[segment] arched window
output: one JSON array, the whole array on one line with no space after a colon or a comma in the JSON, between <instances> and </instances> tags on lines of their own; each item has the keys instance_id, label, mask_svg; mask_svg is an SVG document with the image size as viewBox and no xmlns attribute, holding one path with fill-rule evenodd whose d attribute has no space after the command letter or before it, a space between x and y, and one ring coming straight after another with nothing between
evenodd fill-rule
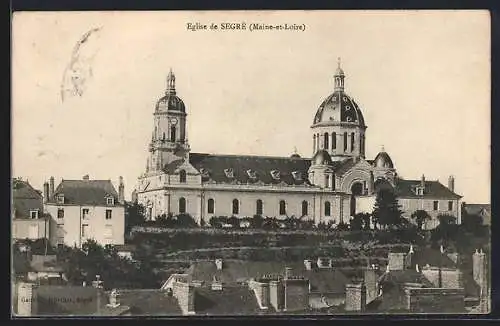
<instances>
[{"instance_id":1,"label":"arched window","mask_svg":"<svg viewBox=\"0 0 500 326\"><path fill-rule=\"evenodd\" d=\"M316 142L316 149L319 150L320 146L320 136L318 133L316 136L317 141Z\"/></svg>"},{"instance_id":2,"label":"arched window","mask_svg":"<svg viewBox=\"0 0 500 326\"><path fill-rule=\"evenodd\" d=\"M326 201L324 204L325 208L324 206L324 215L327 216L331 216L331 205L329 201Z\"/></svg>"},{"instance_id":3,"label":"arched window","mask_svg":"<svg viewBox=\"0 0 500 326\"><path fill-rule=\"evenodd\" d=\"M279 203L279 214L282 215L286 215L286 204L284 200L281 200Z\"/></svg>"},{"instance_id":4,"label":"arched window","mask_svg":"<svg viewBox=\"0 0 500 326\"><path fill-rule=\"evenodd\" d=\"M263 213L263 204L262 200L258 199L256 202L256 215L262 215Z\"/></svg>"},{"instance_id":5,"label":"arched window","mask_svg":"<svg viewBox=\"0 0 500 326\"><path fill-rule=\"evenodd\" d=\"M347 151L348 143L348 136L347 132L344 132L344 152Z\"/></svg>"},{"instance_id":6,"label":"arched window","mask_svg":"<svg viewBox=\"0 0 500 326\"><path fill-rule=\"evenodd\" d=\"M162 135L162 139L164 142L166 138L165 133L164 131Z\"/></svg>"},{"instance_id":7,"label":"arched window","mask_svg":"<svg viewBox=\"0 0 500 326\"><path fill-rule=\"evenodd\" d=\"M232 204L232 214L237 214L235 215L239 214L239 203L238 199L233 199Z\"/></svg>"},{"instance_id":8,"label":"arched window","mask_svg":"<svg viewBox=\"0 0 500 326\"><path fill-rule=\"evenodd\" d=\"M186 172L185 170L181 170L179 173L179 182L182 183L186 183Z\"/></svg>"},{"instance_id":9,"label":"arched window","mask_svg":"<svg viewBox=\"0 0 500 326\"><path fill-rule=\"evenodd\" d=\"M355 148L355 134L353 131L351 134L351 152L353 152Z\"/></svg>"},{"instance_id":10,"label":"arched window","mask_svg":"<svg viewBox=\"0 0 500 326\"><path fill-rule=\"evenodd\" d=\"M316 136L314 133L313 138L313 152L316 148Z\"/></svg>"},{"instance_id":11,"label":"arched window","mask_svg":"<svg viewBox=\"0 0 500 326\"><path fill-rule=\"evenodd\" d=\"M328 150L329 146L329 137L328 133L324 133L324 149Z\"/></svg>"},{"instance_id":12,"label":"arched window","mask_svg":"<svg viewBox=\"0 0 500 326\"><path fill-rule=\"evenodd\" d=\"M170 133L170 141L175 142L176 140L176 128L175 126L171 126Z\"/></svg>"},{"instance_id":13,"label":"arched window","mask_svg":"<svg viewBox=\"0 0 500 326\"><path fill-rule=\"evenodd\" d=\"M186 213L186 199L183 197L182 196L179 200L179 213L181 214Z\"/></svg>"},{"instance_id":14,"label":"arched window","mask_svg":"<svg viewBox=\"0 0 500 326\"><path fill-rule=\"evenodd\" d=\"M307 201L303 201L302 204L302 216L307 216L308 214L308 203Z\"/></svg>"},{"instance_id":15,"label":"arched window","mask_svg":"<svg viewBox=\"0 0 500 326\"><path fill-rule=\"evenodd\" d=\"M209 214L213 214L214 212L214 199L210 198L208 201L208 212Z\"/></svg>"},{"instance_id":16,"label":"arched window","mask_svg":"<svg viewBox=\"0 0 500 326\"><path fill-rule=\"evenodd\" d=\"M336 143L337 141L336 132L333 132L332 135L332 149L336 149Z\"/></svg>"}]
</instances>

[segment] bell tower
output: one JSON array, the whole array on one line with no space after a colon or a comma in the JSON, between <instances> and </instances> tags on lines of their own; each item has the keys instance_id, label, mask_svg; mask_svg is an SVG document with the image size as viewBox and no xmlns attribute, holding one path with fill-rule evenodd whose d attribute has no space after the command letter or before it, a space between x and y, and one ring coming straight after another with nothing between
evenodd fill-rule
<instances>
[{"instance_id":1,"label":"bell tower","mask_svg":"<svg viewBox=\"0 0 500 326\"><path fill-rule=\"evenodd\" d=\"M151 141L149 145L149 157L147 167L147 172L161 171L165 165L177 160L184 160L188 159L190 148L187 140L186 129L186 112L185 105L181 98L177 96L176 87L176 78L171 68L167 80L165 95L159 99L156 105L154 113L154 124Z\"/></svg>"}]
</instances>

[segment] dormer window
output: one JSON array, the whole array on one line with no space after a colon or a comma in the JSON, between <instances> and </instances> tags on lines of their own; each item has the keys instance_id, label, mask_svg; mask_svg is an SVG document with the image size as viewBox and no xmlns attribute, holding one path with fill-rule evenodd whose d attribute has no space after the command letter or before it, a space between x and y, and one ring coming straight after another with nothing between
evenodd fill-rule
<instances>
[{"instance_id":1,"label":"dormer window","mask_svg":"<svg viewBox=\"0 0 500 326\"><path fill-rule=\"evenodd\" d=\"M232 168L227 168L229 169L225 169L224 171L227 178L234 178L234 172Z\"/></svg>"},{"instance_id":2,"label":"dormer window","mask_svg":"<svg viewBox=\"0 0 500 326\"><path fill-rule=\"evenodd\" d=\"M204 169L206 168L201 168L200 171L201 175L203 178L207 178L209 177L209 173L208 170Z\"/></svg>"},{"instance_id":3,"label":"dormer window","mask_svg":"<svg viewBox=\"0 0 500 326\"><path fill-rule=\"evenodd\" d=\"M417 186L415 189L416 196L417 195L421 196L424 195L424 188L420 186Z\"/></svg>"},{"instance_id":4,"label":"dormer window","mask_svg":"<svg viewBox=\"0 0 500 326\"><path fill-rule=\"evenodd\" d=\"M112 197L107 197L106 200L106 204L109 205L114 205L114 198Z\"/></svg>"},{"instance_id":5,"label":"dormer window","mask_svg":"<svg viewBox=\"0 0 500 326\"><path fill-rule=\"evenodd\" d=\"M279 180L280 178L280 171L276 170L272 170L271 173L272 178L276 180Z\"/></svg>"},{"instance_id":6,"label":"dormer window","mask_svg":"<svg viewBox=\"0 0 500 326\"><path fill-rule=\"evenodd\" d=\"M300 171L294 171L292 172L293 178L297 181L302 181L302 175Z\"/></svg>"},{"instance_id":7,"label":"dormer window","mask_svg":"<svg viewBox=\"0 0 500 326\"><path fill-rule=\"evenodd\" d=\"M349 115L347 118L347 122L351 122L352 120L352 119Z\"/></svg>"},{"instance_id":8,"label":"dormer window","mask_svg":"<svg viewBox=\"0 0 500 326\"><path fill-rule=\"evenodd\" d=\"M250 169L246 171L250 179L255 179L257 178L256 171L254 171Z\"/></svg>"},{"instance_id":9,"label":"dormer window","mask_svg":"<svg viewBox=\"0 0 500 326\"><path fill-rule=\"evenodd\" d=\"M64 204L64 195L62 194L58 194L56 198L58 204Z\"/></svg>"},{"instance_id":10,"label":"dormer window","mask_svg":"<svg viewBox=\"0 0 500 326\"><path fill-rule=\"evenodd\" d=\"M30 218L33 219L38 219L39 217L39 210L31 210L30 213Z\"/></svg>"}]
</instances>

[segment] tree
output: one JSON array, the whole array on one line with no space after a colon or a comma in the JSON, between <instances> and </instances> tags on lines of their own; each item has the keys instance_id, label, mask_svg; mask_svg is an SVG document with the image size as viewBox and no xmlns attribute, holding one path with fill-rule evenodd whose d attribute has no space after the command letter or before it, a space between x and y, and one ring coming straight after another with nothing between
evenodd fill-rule
<instances>
[{"instance_id":1,"label":"tree","mask_svg":"<svg viewBox=\"0 0 500 326\"><path fill-rule=\"evenodd\" d=\"M372 215L374 219L378 224L384 228L393 228L397 227L401 225L401 218L403 211L400 210L400 206L394 191L387 189L382 189L377 193L375 205Z\"/></svg>"},{"instance_id":2,"label":"tree","mask_svg":"<svg viewBox=\"0 0 500 326\"><path fill-rule=\"evenodd\" d=\"M350 229L356 231L362 230L363 226L363 221L361 213L358 213L353 216L350 221Z\"/></svg>"},{"instance_id":3,"label":"tree","mask_svg":"<svg viewBox=\"0 0 500 326\"><path fill-rule=\"evenodd\" d=\"M125 217L125 232L127 233L131 231L132 227L138 225L142 225L145 221L145 209L143 205L136 203L127 203L125 209L126 210Z\"/></svg>"},{"instance_id":4,"label":"tree","mask_svg":"<svg viewBox=\"0 0 500 326\"><path fill-rule=\"evenodd\" d=\"M416 210L413 214L412 212L411 218L416 221L415 222L419 230L421 230L426 220L430 220L431 218L429 214L424 210Z\"/></svg>"},{"instance_id":5,"label":"tree","mask_svg":"<svg viewBox=\"0 0 500 326\"><path fill-rule=\"evenodd\" d=\"M258 229L262 228L263 222L264 219L263 219L261 215L257 214L255 215L254 215L251 221L251 227L257 229Z\"/></svg>"},{"instance_id":6,"label":"tree","mask_svg":"<svg viewBox=\"0 0 500 326\"><path fill-rule=\"evenodd\" d=\"M178 227L185 228L193 228L198 227L198 225L191 215L187 214L179 214L176 219L176 223L174 224Z\"/></svg>"}]
</instances>

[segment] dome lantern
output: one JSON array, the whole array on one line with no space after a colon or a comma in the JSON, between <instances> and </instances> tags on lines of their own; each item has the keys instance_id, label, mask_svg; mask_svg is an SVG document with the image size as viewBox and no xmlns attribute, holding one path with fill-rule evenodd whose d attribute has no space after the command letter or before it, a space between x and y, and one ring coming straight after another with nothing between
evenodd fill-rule
<instances>
[{"instance_id":1,"label":"dome lantern","mask_svg":"<svg viewBox=\"0 0 500 326\"><path fill-rule=\"evenodd\" d=\"M168 95L176 95L175 84L175 75L172 70L171 67L168 75L167 78L167 86L165 94Z\"/></svg>"},{"instance_id":2,"label":"dome lantern","mask_svg":"<svg viewBox=\"0 0 500 326\"><path fill-rule=\"evenodd\" d=\"M344 90L344 80L345 76L344 72L341 67L341 58L339 57L337 62L338 66L334 76L335 86L334 90L343 92Z\"/></svg>"}]
</instances>

